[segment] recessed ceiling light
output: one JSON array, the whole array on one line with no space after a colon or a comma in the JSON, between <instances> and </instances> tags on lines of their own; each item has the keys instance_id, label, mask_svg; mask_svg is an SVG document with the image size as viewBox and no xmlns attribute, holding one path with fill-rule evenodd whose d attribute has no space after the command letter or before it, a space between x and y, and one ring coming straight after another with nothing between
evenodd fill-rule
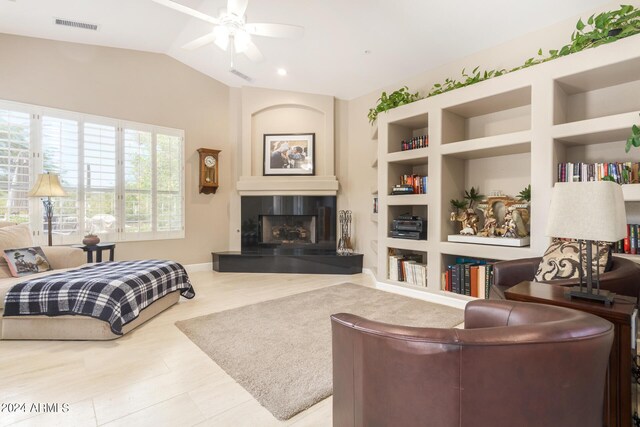
<instances>
[{"instance_id":1,"label":"recessed ceiling light","mask_svg":"<svg viewBox=\"0 0 640 427\"><path fill-rule=\"evenodd\" d=\"M286 76L287 74L287 70L283 68L279 68L277 71L277 74L281 76Z\"/></svg>"},{"instance_id":2,"label":"recessed ceiling light","mask_svg":"<svg viewBox=\"0 0 640 427\"><path fill-rule=\"evenodd\" d=\"M367 50L369 49L365 50L364 49L364 54L371 54L371 50Z\"/></svg>"}]
</instances>

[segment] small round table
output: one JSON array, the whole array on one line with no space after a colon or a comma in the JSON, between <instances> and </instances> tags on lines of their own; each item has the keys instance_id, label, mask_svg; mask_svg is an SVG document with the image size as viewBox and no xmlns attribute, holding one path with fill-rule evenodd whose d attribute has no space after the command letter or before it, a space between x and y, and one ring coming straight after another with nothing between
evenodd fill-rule
<instances>
[{"instance_id":1,"label":"small round table","mask_svg":"<svg viewBox=\"0 0 640 427\"><path fill-rule=\"evenodd\" d=\"M105 250L109 250L109 261L114 261L115 243L99 243L96 245L88 245L80 244L72 245L72 247L81 249L87 253L87 263L93 263L93 253L96 252L96 262L102 262L102 252Z\"/></svg>"}]
</instances>

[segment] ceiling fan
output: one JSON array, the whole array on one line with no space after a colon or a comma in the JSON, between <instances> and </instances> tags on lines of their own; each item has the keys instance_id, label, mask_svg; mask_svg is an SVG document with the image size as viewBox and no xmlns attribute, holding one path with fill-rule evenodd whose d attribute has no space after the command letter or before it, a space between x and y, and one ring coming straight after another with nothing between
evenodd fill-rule
<instances>
[{"instance_id":1,"label":"ceiling fan","mask_svg":"<svg viewBox=\"0 0 640 427\"><path fill-rule=\"evenodd\" d=\"M293 38L303 36L304 28L300 26L269 23L247 23L245 15L248 0L228 0L227 7L218 17L213 17L183 5L171 0L151 0L157 3L214 25L213 31L182 46L184 49L193 50L204 46L210 43L214 43L223 50L244 54L253 61L261 61L264 57L252 40L251 36L260 36L284 38Z\"/></svg>"}]
</instances>

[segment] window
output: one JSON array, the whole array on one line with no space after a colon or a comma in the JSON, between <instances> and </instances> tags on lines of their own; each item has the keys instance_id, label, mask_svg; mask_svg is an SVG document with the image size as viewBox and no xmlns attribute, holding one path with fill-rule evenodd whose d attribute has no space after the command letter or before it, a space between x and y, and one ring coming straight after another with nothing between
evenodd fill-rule
<instances>
[{"instance_id":1,"label":"window","mask_svg":"<svg viewBox=\"0 0 640 427\"><path fill-rule=\"evenodd\" d=\"M57 173L68 197L54 198L53 239L56 244L78 243L87 232L97 233L103 240L115 241L183 238L184 234L184 158L183 131L20 104L0 101L0 221L30 222L36 236L45 242L47 229L41 202L26 196L38 173Z\"/></svg>"}]
</instances>

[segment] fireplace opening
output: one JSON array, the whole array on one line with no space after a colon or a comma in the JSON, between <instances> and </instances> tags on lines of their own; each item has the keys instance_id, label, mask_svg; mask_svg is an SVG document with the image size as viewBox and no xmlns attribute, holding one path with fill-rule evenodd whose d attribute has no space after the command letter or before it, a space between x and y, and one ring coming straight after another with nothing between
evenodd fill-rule
<instances>
[{"instance_id":1,"label":"fireplace opening","mask_svg":"<svg viewBox=\"0 0 640 427\"><path fill-rule=\"evenodd\" d=\"M260 215L259 219L261 231L261 243L268 245L296 245L313 244L317 243L316 232L316 215Z\"/></svg>"}]
</instances>

